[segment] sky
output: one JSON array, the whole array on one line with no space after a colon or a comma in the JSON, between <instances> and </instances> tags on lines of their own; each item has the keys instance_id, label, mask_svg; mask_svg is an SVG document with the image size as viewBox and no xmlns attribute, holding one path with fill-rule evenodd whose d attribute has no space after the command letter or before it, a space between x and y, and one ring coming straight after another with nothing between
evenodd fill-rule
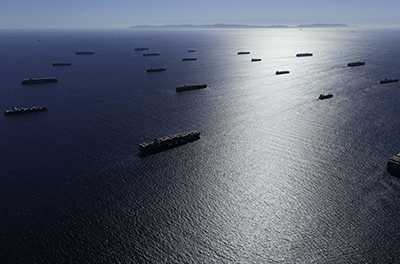
<instances>
[{"instance_id":1,"label":"sky","mask_svg":"<svg viewBox=\"0 0 400 264\"><path fill-rule=\"evenodd\" d=\"M195 24L214 24L218 23L233 24L272 25L294 25L320 23L340 23L352 26L400 26L400 0L283 0L279 1L261 0L170 0L66 0L62 1L52 0L0 0L0 29L26 28L126 28L136 25Z\"/></svg>"}]
</instances>

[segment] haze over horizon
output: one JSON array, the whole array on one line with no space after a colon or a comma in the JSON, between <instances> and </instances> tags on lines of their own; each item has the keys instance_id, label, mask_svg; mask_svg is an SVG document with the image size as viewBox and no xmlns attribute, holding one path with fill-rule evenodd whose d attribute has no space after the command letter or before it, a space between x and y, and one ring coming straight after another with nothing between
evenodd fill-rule
<instances>
[{"instance_id":1,"label":"haze over horizon","mask_svg":"<svg viewBox=\"0 0 400 264\"><path fill-rule=\"evenodd\" d=\"M353 26L400 26L400 17L397 12L400 5L398 0L391 0L347 1L341 0L326 2L311 0L264 1L260 0L247 1L229 0L212 1L210 0L181 2L176 0L165 1L155 0L136 2L125 0L105 0L101 1L89 0L56 1L44 0L32 1L28 0L3 0L0 7L0 29L31 28L126 28L137 25L153 25L157 26L169 24L177 25L182 24L214 24L218 23L256 25L293 25L321 23L328 24L338 23Z\"/></svg>"}]
</instances>

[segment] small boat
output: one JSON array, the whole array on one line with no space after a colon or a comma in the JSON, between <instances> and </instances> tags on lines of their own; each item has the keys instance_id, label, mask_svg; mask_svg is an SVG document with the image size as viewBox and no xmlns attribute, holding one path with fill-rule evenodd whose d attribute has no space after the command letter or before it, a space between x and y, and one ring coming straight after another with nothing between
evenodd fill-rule
<instances>
[{"instance_id":1,"label":"small boat","mask_svg":"<svg viewBox=\"0 0 400 264\"><path fill-rule=\"evenodd\" d=\"M143 53L143 56L160 56L160 54L158 53Z\"/></svg>"},{"instance_id":2,"label":"small boat","mask_svg":"<svg viewBox=\"0 0 400 264\"><path fill-rule=\"evenodd\" d=\"M19 108L15 107L11 110L5 110L4 113L6 115L11 115L15 114L28 113L42 111L47 111L47 107L43 106L42 107L34 106L33 107L27 108Z\"/></svg>"},{"instance_id":3,"label":"small boat","mask_svg":"<svg viewBox=\"0 0 400 264\"><path fill-rule=\"evenodd\" d=\"M166 71L166 69L164 68L151 68L146 70L148 71L146 72L157 72Z\"/></svg>"},{"instance_id":4,"label":"small boat","mask_svg":"<svg viewBox=\"0 0 400 264\"><path fill-rule=\"evenodd\" d=\"M300 53L295 55L298 57L304 57L309 56L313 56L313 54L311 53Z\"/></svg>"},{"instance_id":5,"label":"small boat","mask_svg":"<svg viewBox=\"0 0 400 264\"><path fill-rule=\"evenodd\" d=\"M287 71L276 71L275 75L276 74L277 75L284 74L288 74L291 72Z\"/></svg>"},{"instance_id":6,"label":"small boat","mask_svg":"<svg viewBox=\"0 0 400 264\"><path fill-rule=\"evenodd\" d=\"M347 66L350 67L361 66L365 65L365 62L351 62L353 63L348 63Z\"/></svg>"},{"instance_id":7,"label":"small boat","mask_svg":"<svg viewBox=\"0 0 400 264\"><path fill-rule=\"evenodd\" d=\"M54 65L52 66L69 66L72 64L68 62L56 62L52 64Z\"/></svg>"},{"instance_id":8,"label":"small boat","mask_svg":"<svg viewBox=\"0 0 400 264\"><path fill-rule=\"evenodd\" d=\"M250 54L250 52L239 52L236 54L241 55Z\"/></svg>"},{"instance_id":9,"label":"small boat","mask_svg":"<svg viewBox=\"0 0 400 264\"><path fill-rule=\"evenodd\" d=\"M259 58L252 58L251 61L253 62L257 62L262 60Z\"/></svg>"},{"instance_id":10,"label":"small boat","mask_svg":"<svg viewBox=\"0 0 400 264\"><path fill-rule=\"evenodd\" d=\"M134 51L140 51L149 50L149 48L135 48Z\"/></svg>"},{"instance_id":11,"label":"small boat","mask_svg":"<svg viewBox=\"0 0 400 264\"><path fill-rule=\"evenodd\" d=\"M201 89L207 88L207 84L198 84L194 85L188 85L180 86L176 87L176 92L180 92L192 90Z\"/></svg>"},{"instance_id":12,"label":"small boat","mask_svg":"<svg viewBox=\"0 0 400 264\"><path fill-rule=\"evenodd\" d=\"M196 52L196 50L188 50L188 52Z\"/></svg>"},{"instance_id":13,"label":"small boat","mask_svg":"<svg viewBox=\"0 0 400 264\"><path fill-rule=\"evenodd\" d=\"M321 100L333 97L333 94L329 93L327 94L320 94L319 99Z\"/></svg>"},{"instance_id":14,"label":"small boat","mask_svg":"<svg viewBox=\"0 0 400 264\"><path fill-rule=\"evenodd\" d=\"M192 61L197 60L197 58L183 58L182 61Z\"/></svg>"},{"instance_id":15,"label":"small boat","mask_svg":"<svg viewBox=\"0 0 400 264\"><path fill-rule=\"evenodd\" d=\"M382 80L381 79L380 83L383 84L395 82L398 82L400 80L396 78L394 79L386 79L386 78Z\"/></svg>"},{"instance_id":16,"label":"small boat","mask_svg":"<svg viewBox=\"0 0 400 264\"><path fill-rule=\"evenodd\" d=\"M78 51L74 53L77 55L92 55L95 53L91 51Z\"/></svg>"}]
</instances>

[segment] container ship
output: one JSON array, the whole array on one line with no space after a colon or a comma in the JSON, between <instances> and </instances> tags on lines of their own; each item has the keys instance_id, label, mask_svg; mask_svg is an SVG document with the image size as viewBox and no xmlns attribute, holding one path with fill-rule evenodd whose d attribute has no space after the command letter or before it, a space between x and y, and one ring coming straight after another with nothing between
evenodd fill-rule
<instances>
[{"instance_id":1,"label":"container ship","mask_svg":"<svg viewBox=\"0 0 400 264\"><path fill-rule=\"evenodd\" d=\"M241 55L250 54L250 52L239 52L236 54Z\"/></svg>"},{"instance_id":2,"label":"container ship","mask_svg":"<svg viewBox=\"0 0 400 264\"><path fill-rule=\"evenodd\" d=\"M207 88L207 84L198 84L194 85L188 85L180 86L176 87L176 92L180 92L192 90L201 89Z\"/></svg>"},{"instance_id":3,"label":"container ship","mask_svg":"<svg viewBox=\"0 0 400 264\"><path fill-rule=\"evenodd\" d=\"M276 71L275 75L276 74L277 75L284 74L288 74L291 72L287 71Z\"/></svg>"},{"instance_id":4,"label":"container ship","mask_svg":"<svg viewBox=\"0 0 400 264\"><path fill-rule=\"evenodd\" d=\"M258 62L262 60L259 58L252 58L251 61L254 62Z\"/></svg>"},{"instance_id":5,"label":"container ship","mask_svg":"<svg viewBox=\"0 0 400 264\"><path fill-rule=\"evenodd\" d=\"M313 56L313 54L311 53L300 53L295 55L298 57L304 57L309 56Z\"/></svg>"},{"instance_id":6,"label":"container ship","mask_svg":"<svg viewBox=\"0 0 400 264\"><path fill-rule=\"evenodd\" d=\"M139 146L141 156L145 156L149 155L168 150L169 149L177 147L199 139L200 137L200 132L194 131L185 132L168 136L165 136L161 138L156 138L151 141L140 143Z\"/></svg>"},{"instance_id":7,"label":"container ship","mask_svg":"<svg viewBox=\"0 0 400 264\"><path fill-rule=\"evenodd\" d=\"M4 113L5 115L9 115L25 113L35 112L42 111L47 111L47 107L43 106L43 107L32 106L34 107L26 108L19 108L15 107L11 110L5 110Z\"/></svg>"},{"instance_id":8,"label":"container ship","mask_svg":"<svg viewBox=\"0 0 400 264\"><path fill-rule=\"evenodd\" d=\"M398 82L400 80L398 79L384 79L379 82L382 84L390 83L394 82Z\"/></svg>"},{"instance_id":9,"label":"container ship","mask_svg":"<svg viewBox=\"0 0 400 264\"><path fill-rule=\"evenodd\" d=\"M46 78L36 78L24 79L22 80L22 84L32 84L45 83L58 82L58 79L53 77L47 78L49 77L44 77Z\"/></svg>"}]
</instances>

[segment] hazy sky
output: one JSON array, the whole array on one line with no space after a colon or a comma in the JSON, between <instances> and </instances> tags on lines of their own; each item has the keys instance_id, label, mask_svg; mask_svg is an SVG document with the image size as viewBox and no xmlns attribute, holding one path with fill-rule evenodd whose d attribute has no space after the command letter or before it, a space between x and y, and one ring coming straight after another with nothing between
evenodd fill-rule
<instances>
[{"instance_id":1,"label":"hazy sky","mask_svg":"<svg viewBox=\"0 0 400 264\"><path fill-rule=\"evenodd\" d=\"M295 25L307 23L342 23L350 25L400 25L400 0L286 0L200 0L196 1L188 0L98 0L0 0L0 28L126 28L133 25L144 24L156 25L173 24L204 24L227 23L269 25L274 24Z\"/></svg>"}]
</instances>

